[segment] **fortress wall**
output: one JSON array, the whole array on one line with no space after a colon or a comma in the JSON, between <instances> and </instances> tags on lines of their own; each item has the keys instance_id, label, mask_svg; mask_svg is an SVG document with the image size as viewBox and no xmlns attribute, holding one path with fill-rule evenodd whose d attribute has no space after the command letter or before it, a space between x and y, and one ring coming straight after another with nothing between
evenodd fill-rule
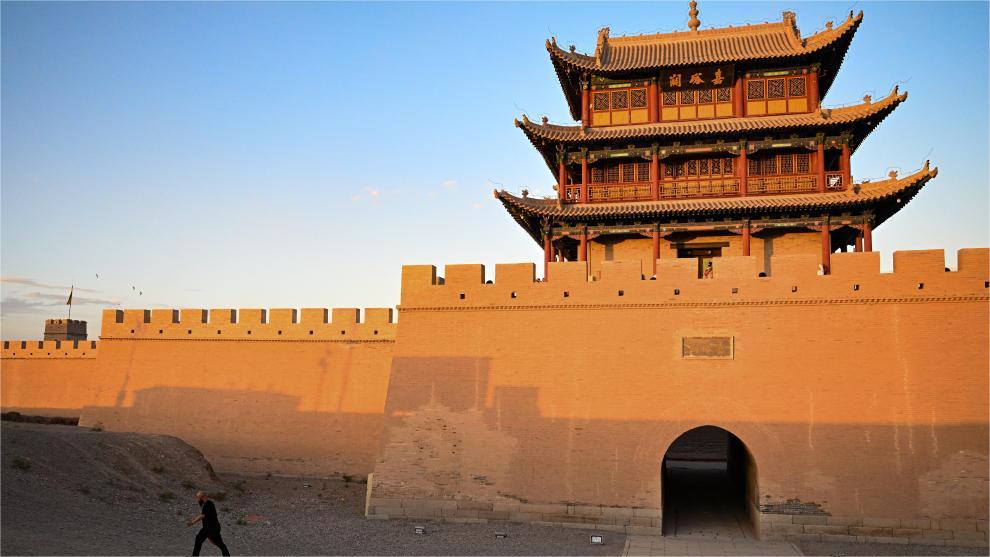
<instances>
[{"instance_id":1,"label":"fortress wall","mask_svg":"<svg viewBox=\"0 0 990 557\"><path fill-rule=\"evenodd\" d=\"M879 253L833 254L831 275L818 276L816 255L775 256L771 278L738 271L759 264L742 257L717 259L714 279L697 279L695 267L664 259L657 280L641 280L641 263L605 265L601 281L587 282L582 263L551 263L549 282L533 282L533 265L496 265L494 285L481 284L481 266L448 266L441 286L431 265L403 267L402 332L395 346L380 459L375 470L371 514L471 520L493 518L591 524L598 528L659 532L661 509L660 464L668 446L683 432L705 424L721 426L742 439L755 460L757 495L751 502L763 536L880 536L890 541L986 545L988 506L988 250L960 250L958 272L946 272L942 250L894 253L894 273L880 273Z\"/></svg>"},{"instance_id":2,"label":"fortress wall","mask_svg":"<svg viewBox=\"0 0 990 557\"><path fill-rule=\"evenodd\" d=\"M170 434L181 438L201 450L218 470L306 475L369 474L378 448L384 402L396 326L390 309L367 309L362 323L359 309L261 309L105 310L98 370L100 378L93 401L83 409L80 426L101 426L108 430Z\"/></svg>"},{"instance_id":3,"label":"fortress wall","mask_svg":"<svg viewBox=\"0 0 990 557\"><path fill-rule=\"evenodd\" d=\"M27 415L36 415L54 417L79 417L82 407L92 402L95 392L97 345L97 341L38 341L4 340L0 360L0 407L4 412L15 411Z\"/></svg>"}]
</instances>

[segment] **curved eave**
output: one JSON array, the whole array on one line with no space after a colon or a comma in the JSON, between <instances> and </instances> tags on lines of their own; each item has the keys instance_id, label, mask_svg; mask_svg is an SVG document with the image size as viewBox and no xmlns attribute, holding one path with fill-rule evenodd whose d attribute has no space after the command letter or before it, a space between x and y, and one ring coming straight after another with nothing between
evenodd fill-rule
<instances>
[{"instance_id":1,"label":"curved eave","mask_svg":"<svg viewBox=\"0 0 990 557\"><path fill-rule=\"evenodd\" d=\"M580 76L580 72L575 72L565 64L562 64L558 58L551 56L551 61L563 91L572 119L576 121L581 120L581 93L579 80L574 76ZM552 52L556 46L547 40L547 49Z\"/></svg>"},{"instance_id":2,"label":"curved eave","mask_svg":"<svg viewBox=\"0 0 990 557\"><path fill-rule=\"evenodd\" d=\"M554 40L548 40L546 46L559 79L573 118L580 121L581 90L578 84L566 76L586 73L608 78L621 78L627 76L640 76L644 73L666 69L725 63L752 63L775 62L796 64L820 62L824 70L819 82L819 99L824 98L832 84L855 34L864 17L861 10L857 15L848 17L840 26L828 29L799 40L798 45L790 52L740 54L732 55L704 55L674 63L645 63L633 65L625 64L617 67L600 61L596 57L570 52L560 48ZM700 44L698 50L707 54L711 50ZM678 38L676 42L690 42L683 39L691 36L684 31L685 38ZM722 31L729 28L713 30Z\"/></svg>"},{"instance_id":3,"label":"curved eave","mask_svg":"<svg viewBox=\"0 0 990 557\"><path fill-rule=\"evenodd\" d=\"M540 222L553 221L570 223L623 221L633 219L722 216L737 215L741 216L816 211L827 211L831 212L862 209L874 209L877 226L895 213L914 197L938 172L937 168L930 168L927 160L923 169L903 178L891 178L883 181L861 183L845 191L785 195L627 202L588 204L560 204L556 199L538 199L515 196L503 190L494 191L495 195L519 223L539 242Z\"/></svg>"},{"instance_id":4,"label":"curved eave","mask_svg":"<svg viewBox=\"0 0 990 557\"><path fill-rule=\"evenodd\" d=\"M716 137L720 139L776 130L788 130L809 129L818 131L839 128L851 129L853 136L851 147L854 151L870 133L898 106L907 99L907 92L899 93L897 87L886 97L876 102L835 109L827 109L801 114L718 119L683 122L673 122L639 125L604 127L563 126L550 124L538 124L529 120L525 115L515 123L544 157L552 173L556 174L554 154L558 145L562 144L569 147L588 147L592 145L639 140L676 140L688 138Z\"/></svg>"}]
</instances>

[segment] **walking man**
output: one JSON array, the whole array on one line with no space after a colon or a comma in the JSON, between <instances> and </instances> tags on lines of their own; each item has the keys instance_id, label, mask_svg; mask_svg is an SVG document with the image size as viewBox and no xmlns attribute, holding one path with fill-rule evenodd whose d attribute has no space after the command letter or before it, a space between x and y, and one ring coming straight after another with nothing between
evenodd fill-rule
<instances>
[{"instance_id":1,"label":"walking man","mask_svg":"<svg viewBox=\"0 0 990 557\"><path fill-rule=\"evenodd\" d=\"M208 539L221 550L222 555L229 556L230 554L222 539L220 531L221 527L217 515L216 508L213 501L209 499L206 493L201 491L196 492L197 501L201 508L201 513L187 522L187 526L192 526L198 522L202 522L202 527L196 536L193 553L194 557L200 555L201 547L204 541Z\"/></svg>"}]
</instances>

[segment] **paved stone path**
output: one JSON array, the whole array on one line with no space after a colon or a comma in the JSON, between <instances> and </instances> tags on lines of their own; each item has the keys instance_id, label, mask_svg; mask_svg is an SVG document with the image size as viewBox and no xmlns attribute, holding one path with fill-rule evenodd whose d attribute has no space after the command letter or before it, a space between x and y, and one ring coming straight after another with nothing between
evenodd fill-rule
<instances>
[{"instance_id":1,"label":"paved stone path","mask_svg":"<svg viewBox=\"0 0 990 557\"><path fill-rule=\"evenodd\" d=\"M622 556L644 557L673 555L694 556L738 556L742 555L761 556L799 556L804 554L790 542L763 542L748 538L742 539L724 538L716 539L709 537L659 536L628 535Z\"/></svg>"}]
</instances>

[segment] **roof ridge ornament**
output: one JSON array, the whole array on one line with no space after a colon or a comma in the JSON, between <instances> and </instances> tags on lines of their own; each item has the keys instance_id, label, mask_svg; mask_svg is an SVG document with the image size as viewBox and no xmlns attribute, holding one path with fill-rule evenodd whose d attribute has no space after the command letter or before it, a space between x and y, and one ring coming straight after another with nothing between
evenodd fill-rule
<instances>
[{"instance_id":1,"label":"roof ridge ornament","mask_svg":"<svg viewBox=\"0 0 990 557\"><path fill-rule=\"evenodd\" d=\"M697 3L695 0L691 0L689 4L690 9L689 12L690 19L688 23L688 27L694 32L697 32L701 22L700 21L697 16L699 15L699 10L697 10Z\"/></svg>"},{"instance_id":2,"label":"roof ridge ornament","mask_svg":"<svg viewBox=\"0 0 990 557\"><path fill-rule=\"evenodd\" d=\"M598 32L598 36L596 44L595 55L595 63L598 68L602 65L602 60L609 36L610 28L606 26L601 28Z\"/></svg>"}]
</instances>

